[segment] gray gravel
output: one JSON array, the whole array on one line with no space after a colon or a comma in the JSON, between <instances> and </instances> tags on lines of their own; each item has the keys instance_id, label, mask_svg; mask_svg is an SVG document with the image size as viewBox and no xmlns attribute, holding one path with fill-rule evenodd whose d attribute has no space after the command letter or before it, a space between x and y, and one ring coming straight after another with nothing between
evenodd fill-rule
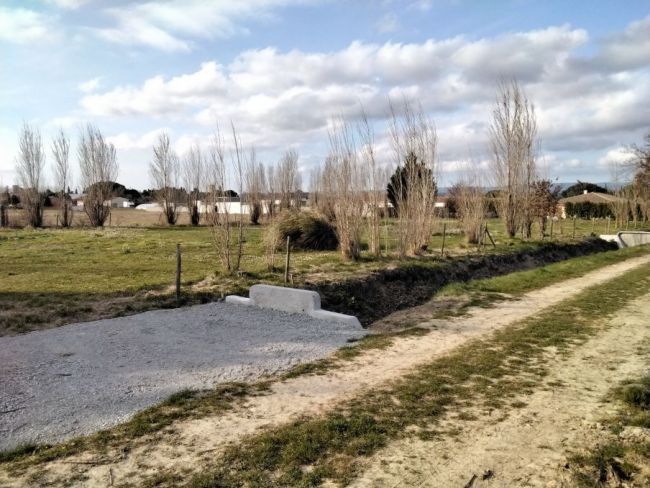
<instances>
[{"instance_id":1,"label":"gray gravel","mask_svg":"<svg viewBox=\"0 0 650 488\"><path fill-rule=\"evenodd\" d=\"M0 338L0 449L4 450L29 442L54 442L106 428L128 419L136 411L157 403L175 392L187 388L209 388L217 383L238 380L250 380L287 369L293 365L323 357L353 338L363 336L363 331L337 323L317 320L310 317L220 302L179 309L152 311L132 316L71 325L19 336Z\"/></svg>"}]
</instances>

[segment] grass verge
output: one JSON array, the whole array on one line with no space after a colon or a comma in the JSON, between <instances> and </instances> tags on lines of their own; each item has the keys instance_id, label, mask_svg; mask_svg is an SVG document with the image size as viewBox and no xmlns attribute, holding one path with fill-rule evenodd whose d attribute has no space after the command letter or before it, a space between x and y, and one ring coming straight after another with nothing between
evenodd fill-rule
<instances>
[{"instance_id":1,"label":"grass verge","mask_svg":"<svg viewBox=\"0 0 650 488\"><path fill-rule=\"evenodd\" d=\"M275 486L316 486L328 480L343 484L350 482L361 469L363 458L372 455L392 441L408 435L417 435L425 439L437 435L436 423L451 407L458 413L470 402L472 407L499 408L532 391L547 374L546 364L555 351L560 354L583 342L602 327L606 318L634 298L647 292L650 281L650 266L646 265L629 272L617 279L589 289L563 302L554 309L497 332L487 339L472 341L449 355L427 364L396 382L341 405L336 412L314 418L305 418L245 439L239 444L228 448L223 456L216 460L212 471L181 480L166 473L160 474L164 482L202 488L240 486L262 487Z\"/></svg>"},{"instance_id":2,"label":"grass verge","mask_svg":"<svg viewBox=\"0 0 650 488\"><path fill-rule=\"evenodd\" d=\"M510 273L506 275L451 284L443 288L437 296L444 299L451 297L463 297L464 299L456 302L454 307L440 310L434 315L439 318L464 315L470 307L481 306L490 306L499 301L520 296L531 291L555 284L565 280L576 278L602 267L618 263L632 258L650 254L650 246L640 246L592 254L563 261L532 269Z\"/></svg>"}]
</instances>

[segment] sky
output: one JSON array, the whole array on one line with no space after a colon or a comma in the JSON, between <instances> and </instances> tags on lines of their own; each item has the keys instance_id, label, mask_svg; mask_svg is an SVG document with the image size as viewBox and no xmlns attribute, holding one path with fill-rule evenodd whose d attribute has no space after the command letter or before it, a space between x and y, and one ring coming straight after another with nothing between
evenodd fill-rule
<instances>
[{"instance_id":1,"label":"sky","mask_svg":"<svg viewBox=\"0 0 650 488\"><path fill-rule=\"evenodd\" d=\"M243 144L256 149L258 161L275 163L287 149L297 149L303 181L308 182L311 169L324 161L328 151L328 128L339 116L354 121L363 108L375 126L378 152L388 165L392 156L386 131L390 100L418 102L435 123L438 136L438 163L441 185L449 185L475 167L487 169L489 158L488 127L499 80L517 79L535 106L540 138L539 160L545 176L560 181L611 181L610 163L624 161L626 144L639 143L650 129L650 3L646 0L607 1L457 0L177 0L160 1L100 0L0 0L0 186L16 183L15 162L19 129L26 122L40 129L48 155L46 175L51 182L49 150L52 136L62 127L75 145L82 124L94 123L117 148L120 183L140 190L152 187L148 169L157 135L166 130L181 157L195 143L206 149L216 128L235 126Z\"/></svg>"}]
</instances>

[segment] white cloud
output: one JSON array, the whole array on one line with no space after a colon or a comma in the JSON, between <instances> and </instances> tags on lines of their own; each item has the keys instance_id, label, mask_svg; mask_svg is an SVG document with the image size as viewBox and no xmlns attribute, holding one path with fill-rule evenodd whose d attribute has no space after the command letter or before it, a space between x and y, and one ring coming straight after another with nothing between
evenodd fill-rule
<instances>
[{"instance_id":1,"label":"white cloud","mask_svg":"<svg viewBox=\"0 0 650 488\"><path fill-rule=\"evenodd\" d=\"M204 103L224 90L226 81L221 71L220 66L213 62L203 63L200 70L194 73L178 76L167 80L162 76L156 76L147 80L140 89L129 86L118 87L103 94L96 94L84 96L81 102L82 106L91 113L98 115L158 115L180 111L189 107Z\"/></svg>"},{"instance_id":2,"label":"white cloud","mask_svg":"<svg viewBox=\"0 0 650 488\"><path fill-rule=\"evenodd\" d=\"M71 129L75 129L82 126L84 124L84 120L76 116L63 116L59 117L56 117L46 123L46 126L50 129L58 130L60 128L67 130Z\"/></svg>"},{"instance_id":3,"label":"white cloud","mask_svg":"<svg viewBox=\"0 0 650 488\"><path fill-rule=\"evenodd\" d=\"M257 20L270 18L273 9L293 4L307 3L311 0L248 0L208 2L203 0L171 0L164 2L135 2L129 5L106 9L105 13L115 22L113 27L95 29L96 34L106 40L122 44L146 46L170 52L187 52L193 48L193 39L205 39L226 38L249 32L240 23L244 20L253 19Z\"/></svg>"},{"instance_id":4,"label":"white cloud","mask_svg":"<svg viewBox=\"0 0 650 488\"><path fill-rule=\"evenodd\" d=\"M632 158L629 150L621 146L608 150L598 161L601 166L605 167L620 166L625 164L629 162Z\"/></svg>"},{"instance_id":5,"label":"white cloud","mask_svg":"<svg viewBox=\"0 0 650 488\"><path fill-rule=\"evenodd\" d=\"M42 41L55 38L57 35L57 31L54 25L54 19L35 11L22 8L12 8L0 7L0 42L4 41L10 43L25 44Z\"/></svg>"},{"instance_id":6,"label":"white cloud","mask_svg":"<svg viewBox=\"0 0 650 488\"><path fill-rule=\"evenodd\" d=\"M72 10L77 9L86 4L92 0L45 0L47 4L52 4L58 7Z\"/></svg>"},{"instance_id":7,"label":"white cloud","mask_svg":"<svg viewBox=\"0 0 650 488\"><path fill-rule=\"evenodd\" d=\"M399 29L400 25L399 20L394 13L387 13L377 21L375 25L378 32L381 33L391 33L395 32Z\"/></svg>"},{"instance_id":8,"label":"white cloud","mask_svg":"<svg viewBox=\"0 0 650 488\"><path fill-rule=\"evenodd\" d=\"M80 83L78 86L79 90L85 93L90 93L96 91L99 86L101 81L101 77L97 77Z\"/></svg>"},{"instance_id":9,"label":"white cloud","mask_svg":"<svg viewBox=\"0 0 650 488\"><path fill-rule=\"evenodd\" d=\"M647 65L650 58L650 15L643 19L632 23L626 28L624 32L611 36L605 40L602 45L600 55L596 58L595 62L599 64L604 64L615 70L633 69Z\"/></svg>"},{"instance_id":10,"label":"white cloud","mask_svg":"<svg viewBox=\"0 0 650 488\"><path fill-rule=\"evenodd\" d=\"M399 43L370 44L357 41L338 51L328 52L279 51L272 48L247 50L226 66L213 62L203 63L197 71L173 77L155 76L146 80L139 86L119 86L108 91L84 96L80 104L93 116L174 116L198 122L208 130L219 120L222 124L233 120L248 143L270 148L292 143L303 144L325 140L328 120L339 115L356 116L361 102L372 119L385 121L388 111L388 99L417 98L425 110L433 114L439 133L441 160L450 162L483 157L487 145L486 128L498 79L518 77L536 106L543 147L551 151L587 151L605 150L620 142L633 141L640 132L647 129L647 115L650 111L650 86L647 82L650 60L633 70L611 71L611 66L600 66L593 61L604 55L602 50L588 57L578 51L589 39L586 31L563 26L474 40L458 37L407 44ZM585 161L570 155L548 163L577 171ZM635 46L636 38L627 34L642 28L634 24L613 40ZM132 141L124 139L120 143L135 145Z\"/></svg>"},{"instance_id":11,"label":"white cloud","mask_svg":"<svg viewBox=\"0 0 650 488\"><path fill-rule=\"evenodd\" d=\"M430 10L433 6L433 0L418 0L414 1L410 4L410 8L413 9L419 10L424 12Z\"/></svg>"},{"instance_id":12,"label":"white cloud","mask_svg":"<svg viewBox=\"0 0 650 488\"><path fill-rule=\"evenodd\" d=\"M118 149L122 150L143 149L151 149L154 145L159 135L164 132L171 133L172 131L167 128L162 128L150 131L140 136L134 136L131 134L125 132L112 136L106 138L107 142L112 143Z\"/></svg>"}]
</instances>

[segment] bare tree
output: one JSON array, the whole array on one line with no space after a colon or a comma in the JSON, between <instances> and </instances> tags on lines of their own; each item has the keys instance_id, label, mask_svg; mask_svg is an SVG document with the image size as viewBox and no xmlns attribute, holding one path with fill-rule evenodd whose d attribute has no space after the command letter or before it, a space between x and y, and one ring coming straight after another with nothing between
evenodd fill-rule
<instances>
[{"instance_id":1,"label":"bare tree","mask_svg":"<svg viewBox=\"0 0 650 488\"><path fill-rule=\"evenodd\" d=\"M650 131L645 137L645 142L644 146L632 145L629 149L632 155L631 165L634 172L633 185L638 202L639 209L645 222L650 220Z\"/></svg>"},{"instance_id":2,"label":"bare tree","mask_svg":"<svg viewBox=\"0 0 650 488\"><path fill-rule=\"evenodd\" d=\"M166 133L161 133L158 137L157 143L153 147L153 158L149 166L150 176L156 189L155 195L157 200L163 209L166 221L169 225L173 225L177 222L179 193L178 187L179 165L179 160L177 155L171 147L169 135Z\"/></svg>"},{"instance_id":3,"label":"bare tree","mask_svg":"<svg viewBox=\"0 0 650 488\"><path fill-rule=\"evenodd\" d=\"M267 211L268 219L271 220L275 215L277 195L278 193L277 174L278 172L275 164L269 164L266 168L266 174L267 196L268 200L267 207Z\"/></svg>"},{"instance_id":4,"label":"bare tree","mask_svg":"<svg viewBox=\"0 0 650 488\"><path fill-rule=\"evenodd\" d=\"M483 185L482 176L476 164L472 162L473 167L468 172L459 182L450 189L449 193L455 204L457 217L463 230L466 239L469 244L479 244L482 242L485 217L487 206Z\"/></svg>"},{"instance_id":5,"label":"bare tree","mask_svg":"<svg viewBox=\"0 0 650 488\"><path fill-rule=\"evenodd\" d=\"M361 119L358 126L359 135L361 146L361 159L364 167L363 174L365 177L365 197L366 220L368 225L369 249L373 255L378 256L381 254L380 217L380 207L383 200L383 189L385 185L382 176L382 172L377 163L375 149L375 141L374 132L366 113L362 107Z\"/></svg>"},{"instance_id":6,"label":"bare tree","mask_svg":"<svg viewBox=\"0 0 650 488\"><path fill-rule=\"evenodd\" d=\"M19 183L21 187L21 204L26 211L29 224L33 227L41 227L43 223L43 214L44 198L42 192L42 180L45 158L40 131L32 127L28 124L24 123L19 136L19 152L16 164L16 169Z\"/></svg>"},{"instance_id":7,"label":"bare tree","mask_svg":"<svg viewBox=\"0 0 650 488\"><path fill-rule=\"evenodd\" d=\"M623 181L625 181L629 175L630 167L628 164L615 161L611 163L609 168L612 180L617 188L614 194L616 198L610 203L610 208L614 216L616 228L620 229L625 227L629 220L631 209L630 199L632 198L630 187L623 185Z\"/></svg>"},{"instance_id":8,"label":"bare tree","mask_svg":"<svg viewBox=\"0 0 650 488\"><path fill-rule=\"evenodd\" d=\"M280 209L283 210L294 208L300 207L300 201L298 193L300 189L300 178L298 170L298 162L299 156L297 151L292 149L285 152L276 168L276 182L280 196Z\"/></svg>"},{"instance_id":9,"label":"bare tree","mask_svg":"<svg viewBox=\"0 0 650 488\"><path fill-rule=\"evenodd\" d=\"M414 109L411 103L405 100L399 114L391 102L391 138L397 169L389 184L389 196L398 213L398 243L400 256L419 254L427 249L433 225L436 192L437 188L435 179L437 150L437 135L433 123L424 113L421 107Z\"/></svg>"},{"instance_id":10,"label":"bare tree","mask_svg":"<svg viewBox=\"0 0 650 488\"><path fill-rule=\"evenodd\" d=\"M195 144L190 149L184 159L183 171L187 200L187 205L190 217L191 224L195 226L199 224L200 220L200 211L199 207L200 191L204 182L204 163L202 153L199 146Z\"/></svg>"},{"instance_id":11,"label":"bare tree","mask_svg":"<svg viewBox=\"0 0 650 488\"><path fill-rule=\"evenodd\" d=\"M106 142L100 130L91 124L87 125L81 132L78 150L78 156L82 186L85 188L86 196L84 202L84 209L92 226L102 227L110 215L111 207L106 203L113 197L113 184L118 174L118 167L114 144Z\"/></svg>"},{"instance_id":12,"label":"bare tree","mask_svg":"<svg viewBox=\"0 0 650 488\"><path fill-rule=\"evenodd\" d=\"M207 175L210 205L214 209L209 215L212 225L212 232L216 248L226 272L235 272L240 269L243 252L243 215L241 209L238 215L236 240L232 230L233 217L230 212L229 199L226 194L228 168L226 161L226 154L224 141L218 128L217 128L209 149L209 156L207 162ZM242 145L233 123L231 123L233 146L230 156L231 167L235 176L237 187L241 196L243 184L243 174L245 162Z\"/></svg>"},{"instance_id":13,"label":"bare tree","mask_svg":"<svg viewBox=\"0 0 650 488\"><path fill-rule=\"evenodd\" d=\"M70 143L69 139L61 128L52 142L52 152L54 159L54 170L55 182L58 192L60 203L60 219L62 227L66 228L71 226L73 217L71 202L67 191L71 178L71 170L69 160L69 153Z\"/></svg>"},{"instance_id":14,"label":"bare tree","mask_svg":"<svg viewBox=\"0 0 650 488\"><path fill-rule=\"evenodd\" d=\"M245 189L246 201L248 205L250 221L253 225L259 224L259 220L264 210L262 203L262 196L266 186L266 174L264 165L257 162L255 149L251 148L250 155L246 162L245 173Z\"/></svg>"},{"instance_id":15,"label":"bare tree","mask_svg":"<svg viewBox=\"0 0 650 488\"><path fill-rule=\"evenodd\" d=\"M330 154L326 159L322 168L318 167L314 168L311 175L311 180L310 189L312 206L330 223L334 223L336 219L335 203L336 205L335 185L333 179L336 170L333 168L334 160Z\"/></svg>"},{"instance_id":16,"label":"bare tree","mask_svg":"<svg viewBox=\"0 0 650 488\"><path fill-rule=\"evenodd\" d=\"M0 197L0 228L9 226L8 209L7 207L10 205L11 199L8 186L7 188L6 186L4 191Z\"/></svg>"},{"instance_id":17,"label":"bare tree","mask_svg":"<svg viewBox=\"0 0 650 488\"><path fill-rule=\"evenodd\" d=\"M238 136L234 125L231 120L231 126L234 148L231 154L234 172L240 196L240 209L237 222L238 226L237 243L237 253L235 257L234 267L234 271L239 271L241 265L241 261L243 253L243 209L241 205L241 196L243 192L244 179L243 178L243 173L246 162L241 141Z\"/></svg>"},{"instance_id":18,"label":"bare tree","mask_svg":"<svg viewBox=\"0 0 650 488\"><path fill-rule=\"evenodd\" d=\"M232 272L232 251L231 220L228 203L224 197L226 188L227 172L224 143L220 132L217 128L208 151L207 168L207 179L209 183L208 201L211 207L208 215L211 220L213 240L218 254L226 271Z\"/></svg>"},{"instance_id":19,"label":"bare tree","mask_svg":"<svg viewBox=\"0 0 650 488\"><path fill-rule=\"evenodd\" d=\"M557 209L557 205L559 198L560 189L552 184L551 180L545 179L534 181L531 185L531 189L530 212L533 218L536 219L539 225L540 238L544 238L548 219L554 217Z\"/></svg>"},{"instance_id":20,"label":"bare tree","mask_svg":"<svg viewBox=\"0 0 650 488\"><path fill-rule=\"evenodd\" d=\"M525 94L516 81L503 83L499 85L496 103L492 115L492 120L489 131L492 154L492 167L496 185L500 189L499 212L504 222L508 236L513 237L521 226L526 237L530 237L532 218L530 207L531 185L536 178L536 169L535 165L537 129L534 106L530 103Z\"/></svg>"},{"instance_id":21,"label":"bare tree","mask_svg":"<svg viewBox=\"0 0 650 488\"><path fill-rule=\"evenodd\" d=\"M335 200L333 205L335 217L335 226L339 241L341 253L344 259L356 260L360 257L361 249L361 232L363 224L364 201L362 192L363 180L352 128L346 121L340 120L337 127L329 133L330 147L328 163L324 169L323 176L326 194L331 194Z\"/></svg>"}]
</instances>

